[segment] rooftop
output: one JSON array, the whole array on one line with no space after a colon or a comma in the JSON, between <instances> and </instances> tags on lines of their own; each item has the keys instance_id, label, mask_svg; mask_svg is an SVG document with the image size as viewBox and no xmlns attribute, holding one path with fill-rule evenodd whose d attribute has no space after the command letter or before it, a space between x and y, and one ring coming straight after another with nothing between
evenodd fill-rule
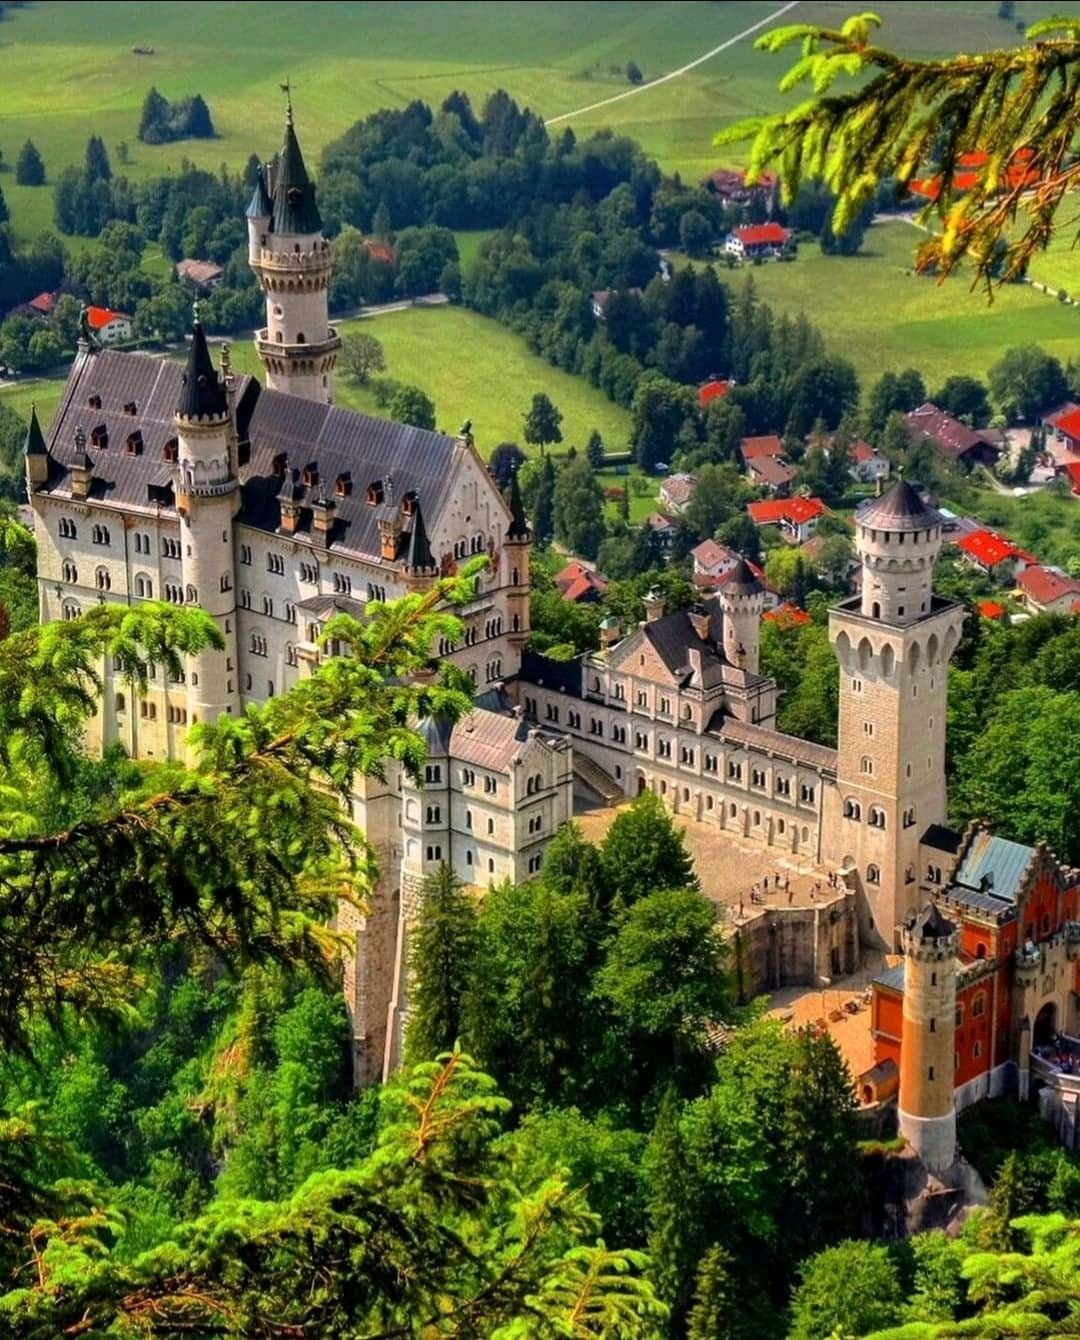
<instances>
[{"instance_id":1,"label":"rooftop","mask_svg":"<svg viewBox=\"0 0 1080 1340\"><path fill-rule=\"evenodd\" d=\"M1017 584L1032 600L1041 605L1048 605L1060 599L1069 597L1080 598L1080 580L1072 579L1050 568L1035 564L1027 567L1018 575Z\"/></svg>"},{"instance_id":2,"label":"rooftop","mask_svg":"<svg viewBox=\"0 0 1080 1340\"><path fill-rule=\"evenodd\" d=\"M772 222L767 222L761 224L749 225L735 228L731 233L745 246L774 245L784 245L791 236L790 231L778 223Z\"/></svg>"},{"instance_id":3,"label":"rooftop","mask_svg":"<svg viewBox=\"0 0 1080 1340\"><path fill-rule=\"evenodd\" d=\"M1035 855L1034 848L996 836L986 829L979 829L973 834L956 873L955 883L973 890L991 893L995 898L1014 903L1024 883L1024 877Z\"/></svg>"},{"instance_id":4,"label":"rooftop","mask_svg":"<svg viewBox=\"0 0 1080 1340\"><path fill-rule=\"evenodd\" d=\"M916 489L907 480L899 479L881 495L864 501L856 508L855 519L859 525L889 532L910 532L926 530L941 525L941 516L936 510L926 504Z\"/></svg>"},{"instance_id":5,"label":"rooftop","mask_svg":"<svg viewBox=\"0 0 1080 1340\"><path fill-rule=\"evenodd\" d=\"M747 511L756 525L775 524L785 520L793 524L801 524L823 514L825 510L824 504L820 499L799 497L790 499L764 500L747 504Z\"/></svg>"},{"instance_id":6,"label":"rooftop","mask_svg":"<svg viewBox=\"0 0 1080 1340\"><path fill-rule=\"evenodd\" d=\"M956 547L983 566L992 567L1006 560L1021 558L1033 561L1033 556L1026 554L1005 537L985 529L977 529L961 536L954 541Z\"/></svg>"}]
</instances>

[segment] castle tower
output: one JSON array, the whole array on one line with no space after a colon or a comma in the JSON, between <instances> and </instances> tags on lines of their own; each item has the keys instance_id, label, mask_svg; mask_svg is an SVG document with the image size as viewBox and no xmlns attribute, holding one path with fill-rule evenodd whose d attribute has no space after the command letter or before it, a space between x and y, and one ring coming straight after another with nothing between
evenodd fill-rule
<instances>
[{"instance_id":1,"label":"castle tower","mask_svg":"<svg viewBox=\"0 0 1080 1340\"><path fill-rule=\"evenodd\" d=\"M249 258L266 299L266 326L255 333L255 347L265 370L266 386L303 398L332 404L332 375L341 341L328 321L328 292L332 264L330 244L323 236L314 187L308 175L295 133L290 97L283 146L273 172L270 195L264 181L259 182L248 210Z\"/></svg>"},{"instance_id":2,"label":"castle tower","mask_svg":"<svg viewBox=\"0 0 1080 1340\"><path fill-rule=\"evenodd\" d=\"M956 1159L956 1120L954 1100L954 1076L957 930L932 903L911 916L902 929L904 960L904 983L899 1108L899 1130L929 1172L943 1174Z\"/></svg>"},{"instance_id":3,"label":"castle tower","mask_svg":"<svg viewBox=\"0 0 1080 1340\"><path fill-rule=\"evenodd\" d=\"M27 490L29 496L34 490L47 482L49 471L49 456L42 431L36 413L36 405L32 403L30 421L24 443L24 454Z\"/></svg>"},{"instance_id":4,"label":"castle tower","mask_svg":"<svg viewBox=\"0 0 1080 1340\"><path fill-rule=\"evenodd\" d=\"M723 645L727 662L752 674L757 674L759 662L760 623L765 603L765 590L744 559L740 558L738 563L720 588L719 597L723 614Z\"/></svg>"},{"instance_id":5,"label":"castle tower","mask_svg":"<svg viewBox=\"0 0 1080 1340\"><path fill-rule=\"evenodd\" d=\"M929 824L946 822L945 743L948 664L960 635L963 613L958 605L932 594L933 567L941 545L941 516L902 480L884 494L863 503L856 512L856 546L862 564L860 596L842 602L830 612L829 637L840 664L837 783L829 798L822 855L858 876L860 932L866 941L894 950L899 929L918 903L918 840Z\"/></svg>"},{"instance_id":6,"label":"castle tower","mask_svg":"<svg viewBox=\"0 0 1080 1340\"><path fill-rule=\"evenodd\" d=\"M503 542L509 570L510 587L506 597L508 623L510 631L509 642L516 658L515 664L507 673L514 673L520 667L520 658L529 634L529 599L531 532L526 516L516 470L511 477L509 500L511 519Z\"/></svg>"},{"instance_id":7,"label":"castle tower","mask_svg":"<svg viewBox=\"0 0 1080 1340\"><path fill-rule=\"evenodd\" d=\"M199 604L215 621L225 641L224 650L206 649L189 659L187 675L187 703L190 723L215 720L220 714L238 708L236 593L234 587L233 522L241 500L236 469L236 446L228 387L213 366L202 328L196 314L191 345L174 422L178 440L176 487L177 509L181 518L181 561L186 602Z\"/></svg>"}]
</instances>

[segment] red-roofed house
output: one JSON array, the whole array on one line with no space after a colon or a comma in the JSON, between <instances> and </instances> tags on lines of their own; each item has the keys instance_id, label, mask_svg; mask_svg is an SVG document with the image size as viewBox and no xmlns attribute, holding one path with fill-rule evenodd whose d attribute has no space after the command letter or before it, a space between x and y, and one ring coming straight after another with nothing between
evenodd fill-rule
<instances>
[{"instance_id":1,"label":"red-roofed house","mask_svg":"<svg viewBox=\"0 0 1080 1340\"><path fill-rule=\"evenodd\" d=\"M983 618L994 620L1002 620L1006 612L1005 607L998 602L987 599L975 601L975 611Z\"/></svg>"},{"instance_id":2,"label":"red-roofed house","mask_svg":"<svg viewBox=\"0 0 1080 1340\"><path fill-rule=\"evenodd\" d=\"M1036 613L1075 613L1080 600L1080 581L1068 577L1058 570L1035 564L1027 567L1020 573L1017 582L1025 607Z\"/></svg>"},{"instance_id":3,"label":"red-roofed house","mask_svg":"<svg viewBox=\"0 0 1080 1340\"><path fill-rule=\"evenodd\" d=\"M694 579L702 578L711 583L734 568L740 556L735 550L712 539L706 539L691 551L694 567Z\"/></svg>"},{"instance_id":4,"label":"red-roofed house","mask_svg":"<svg viewBox=\"0 0 1080 1340\"><path fill-rule=\"evenodd\" d=\"M958 156L952 177L951 190L953 195L971 190L990 157L986 151L973 151ZM1028 166L1033 151L1027 147L1017 150L1002 176L1000 190L1034 184L1039 178L1038 172ZM932 201L938 200L942 187L942 177L936 176L925 179L913 179L909 186L912 193Z\"/></svg>"},{"instance_id":5,"label":"red-roofed house","mask_svg":"<svg viewBox=\"0 0 1080 1340\"><path fill-rule=\"evenodd\" d=\"M664 480L659 489L659 498L662 503L678 513L683 513L692 498L697 486L697 480L693 475L685 473L673 474Z\"/></svg>"},{"instance_id":6,"label":"red-roofed house","mask_svg":"<svg viewBox=\"0 0 1080 1340\"><path fill-rule=\"evenodd\" d=\"M1080 462L1067 462L1057 466L1055 472L1059 476L1067 479L1074 495L1080 496Z\"/></svg>"},{"instance_id":7,"label":"red-roofed house","mask_svg":"<svg viewBox=\"0 0 1080 1340\"><path fill-rule=\"evenodd\" d=\"M388 265L393 265L396 261L396 254L392 246L385 242L374 239L364 239L363 246L368 256L372 259Z\"/></svg>"},{"instance_id":8,"label":"red-roofed house","mask_svg":"<svg viewBox=\"0 0 1080 1340\"><path fill-rule=\"evenodd\" d=\"M787 628L805 626L811 622L811 616L807 612L788 602L784 602L775 609L764 612L763 619L777 624L783 628Z\"/></svg>"},{"instance_id":9,"label":"red-roofed house","mask_svg":"<svg viewBox=\"0 0 1080 1340\"><path fill-rule=\"evenodd\" d=\"M916 438L921 437L931 441L940 455L969 467L975 464L994 466L1001 453L1000 448L988 432L972 429L931 402L927 402L904 416L909 430Z\"/></svg>"},{"instance_id":10,"label":"red-roofed house","mask_svg":"<svg viewBox=\"0 0 1080 1340\"><path fill-rule=\"evenodd\" d=\"M751 460L762 457L782 458L784 454L783 444L777 435L765 435L764 436L746 437L740 440L740 450L744 463L748 464Z\"/></svg>"},{"instance_id":11,"label":"red-roofed house","mask_svg":"<svg viewBox=\"0 0 1080 1340\"><path fill-rule=\"evenodd\" d=\"M44 318L51 316L56 306L59 296L57 292L45 291L30 299L26 305L38 315Z\"/></svg>"},{"instance_id":12,"label":"red-roofed house","mask_svg":"<svg viewBox=\"0 0 1080 1340\"><path fill-rule=\"evenodd\" d=\"M132 333L131 316L102 307L90 306L86 310L87 321L90 328L102 344L111 344L130 339Z\"/></svg>"},{"instance_id":13,"label":"red-roofed house","mask_svg":"<svg viewBox=\"0 0 1080 1340\"><path fill-rule=\"evenodd\" d=\"M176 263L176 273L179 278L188 282L201 291L208 292L221 284L225 272L221 265L211 262L190 258L185 258Z\"/></svg>"},{"instance_id":14,"label":"red-roofed house","mask_svg":"<svg viewBox=\"0 0 1080 1340\"><path fill-rule=\"evenodd\" d=\"M1080 452L1080 407L1077 407L1056 416L1052 423L1053 430L1058 440L1064 442L1070 451Z\"/></svg>"},{"instance_id":15,"label":"red-roofed house","mask_svg":"<svg viewBox=\"0 0 1080 1340\"><path fill-rule=\"evenodd\" d=\"M864 483L873 483L886 480L889 476L891 468L890 460L864 441L858 440L852 445L850 474L857 480Z\"/></svg>"},{"instance_id":16,"label":"red-roofed house","mask_svg":"<svg viewBox=\"0 0 1080 1340\"><path fill-rule=\"evenodd\" d=\"M775 204L778 184L776 173L762 172L754 183L747 184L745 170L737 169L719 168L707 176L702 183L705 188L720 198L725 206L748 204L756 195L762 197L770 213Z\"/></svg>"},{"instance_id":17,"label":"red-roofed house","mask_svg":"<svg viewBox=\"0 0 1080 1340\"><path fill-rule=\"evenodd\" d=\"M999 575L1014 576L1028 566L1037 562L1034 556L1020 549L1005 537L985 529L977 529L957 538L954 543L967 561L989 575Z\"/></svg>"},{"instance_id":18,"label":"red-roofed house","mask_svg":"<svg viewBox=\"0 0 1080 1340\"><path fill-rule=\"evenodd\" d=\"M711 379L702 385L698 391L699 408L704 409L714 400L720 399L726 396L731 386L731 381L723 379Z\"/></svg>"},{"instance_id":19,"label":"red-roofed house","mask_svg":"<svg viewBox=\"0 0 1080 1340\"><path fill-rule=\"evenodd\" d=\"M825 510L823 502L817 498L798 497L790 499L766 500L747 504L747 512L758 527L776 525L785 539L792 543L803 544L815 533L818 520Z\"/></svg>"},{"instance_id":20,"label":"red-roofed house","mask_svg":"<svg viewBox=\"0 0 1080 1340\"><path fill-rule=\"evenodd\" d=\"M788 246L792 232L774 221L762 224L750 225L738 227L728 234L725 243L725 251L741 259L748 259L758 256L777 256Z\"/></svg>"},{"instance_id":21,"label":"red-roofed house","mask_svg":"<svg viewBox=\"0 0 1080 1340\"><path fill-rule=\"evenodd\" d=\"M556 575L554 582L564 599L573 603L596 603L607 589L607 583L592 570L575 560L570 563Z\"/></svg>"}]
</instances>

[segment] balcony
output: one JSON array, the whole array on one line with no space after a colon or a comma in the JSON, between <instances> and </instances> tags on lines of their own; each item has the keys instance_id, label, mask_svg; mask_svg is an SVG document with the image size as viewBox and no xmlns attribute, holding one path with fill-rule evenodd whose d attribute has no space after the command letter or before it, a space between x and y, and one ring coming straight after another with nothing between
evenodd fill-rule
<instances>
[{"instance_id":1,"label":"balcony","mask_svg":"<svg viewBox=\"0 0 1080 1340\"><path fill-rule=\"evenodd\" d=\"M326 337L322 340L299 343L289 343L274 341L269 338L268 327L255 331L255 341L259 355L280 356L291 358L304 357L315 358L334 351L340 347L340 341L336 328L329 326Z\"/></svg>"}]
</instances>

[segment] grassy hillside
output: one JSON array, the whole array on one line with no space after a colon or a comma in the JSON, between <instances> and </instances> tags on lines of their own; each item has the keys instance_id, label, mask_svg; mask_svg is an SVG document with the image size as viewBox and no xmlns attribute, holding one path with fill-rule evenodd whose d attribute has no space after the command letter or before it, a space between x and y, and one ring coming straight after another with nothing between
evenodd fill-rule
<instances>
[{"instance_id":1,"label":"grassy hillside","mask_svg":"<svg viewBox=\"0 0 1080 1340\"><path fill-rule=\"evenodd\" d=\"M876 224L868 233L861 253L853 257L824 256L815 243L804 244L793 264L767 264L740 272L751 275L759 293L778 311L803 312L825 333L829 350L852 360L865 387L885 370L914 366L933 384L954 372L984 376L989 366L1010 346L1036 341L1063 360L1075 355L1080 335L1080 309L1058 303L1025 285L1010 285L998 290L991 305L982 291L972 291L961 275L942 283L914 274L913 259L920 235L907 223ZM737 288L741 275L724 273L725 281Z\"/></svg>"},{"instance_id":2,"label":"grassy hillside","mask_svg":"<svg viewBox=\"0 0 1080 1340\"><path fill-rule=\"evenodd\" d=\"M0 149L9 168L26 136L35 139L53 179L69 163L80 162L88 134L101 133L111 151L120 140L128 142L132 162L122 170L134 179L162 174L186 157L214 170L223 162L238 168L253 151L264 155L276 147L280 131L282 78L292 78L304 144L313 156L346 126L379 107L404 104L415 97L434 102L462 87L479 103L499 85L550 118L629 90L624 67L633 59L648 81L686 64L776 12L780 2L704 3L700 0L502 0L429 1L421 7L377 0L321 0L286 4L138 5L112 0L42 0L0 22L4 91L0 115ZM608 125L633 135L668 168L698 178L718 162L710 137L723 122L780 105L776 85L787 60L754 52L751 36L680 77L568 122L577 130ZM1016 39L1015 28L997 19L994 0L943 5L889 1L876 7L887 21L883 41L917 53L1005 44ZM220 138L146 147L135 139L140 106L151 83L169 98L201 91L208 101ZM51 189L17 188L10 170L0 176L19 234L28 235L51 225ZM785 19L834 23L859 5L808 0ZM1078 0L1040 0L1015 6L1024 22L1051 12L1080 13ZM135 56L135 45L155 48L152 56Z\"/></svg>"},{"instance_id":3,"label":"grassy hillside","mask_svg":"<svg viewBox=\"0 0 1080 1340\"><path fill-rule=\"evenodd\" d=\"M387 355L387 376L421 386L435 402L439 427L454 432L471 417L478 446L484 457L502 440L518 440L526 451L531 451L522 440L522 417L536 391L546 391L564 415L562 428L565 444L582 447L593 427L598 428L610 450L625 450L630 416L583 380L553 368L528 350L523 341L493 321L460 308L413 308L373 318L337 323L343 334L360 328L382 340ZM27 417L31 401L36 401L43 425L50 421L60 397L64 379L37 378L0 387L0 400ZM337 403L381 415L370 390L357 388L343 372L336 381ZM257 372L257 360L249 340L240 338L232 344L232 364L238 372Z\"/></svg>"}]
</instances>

